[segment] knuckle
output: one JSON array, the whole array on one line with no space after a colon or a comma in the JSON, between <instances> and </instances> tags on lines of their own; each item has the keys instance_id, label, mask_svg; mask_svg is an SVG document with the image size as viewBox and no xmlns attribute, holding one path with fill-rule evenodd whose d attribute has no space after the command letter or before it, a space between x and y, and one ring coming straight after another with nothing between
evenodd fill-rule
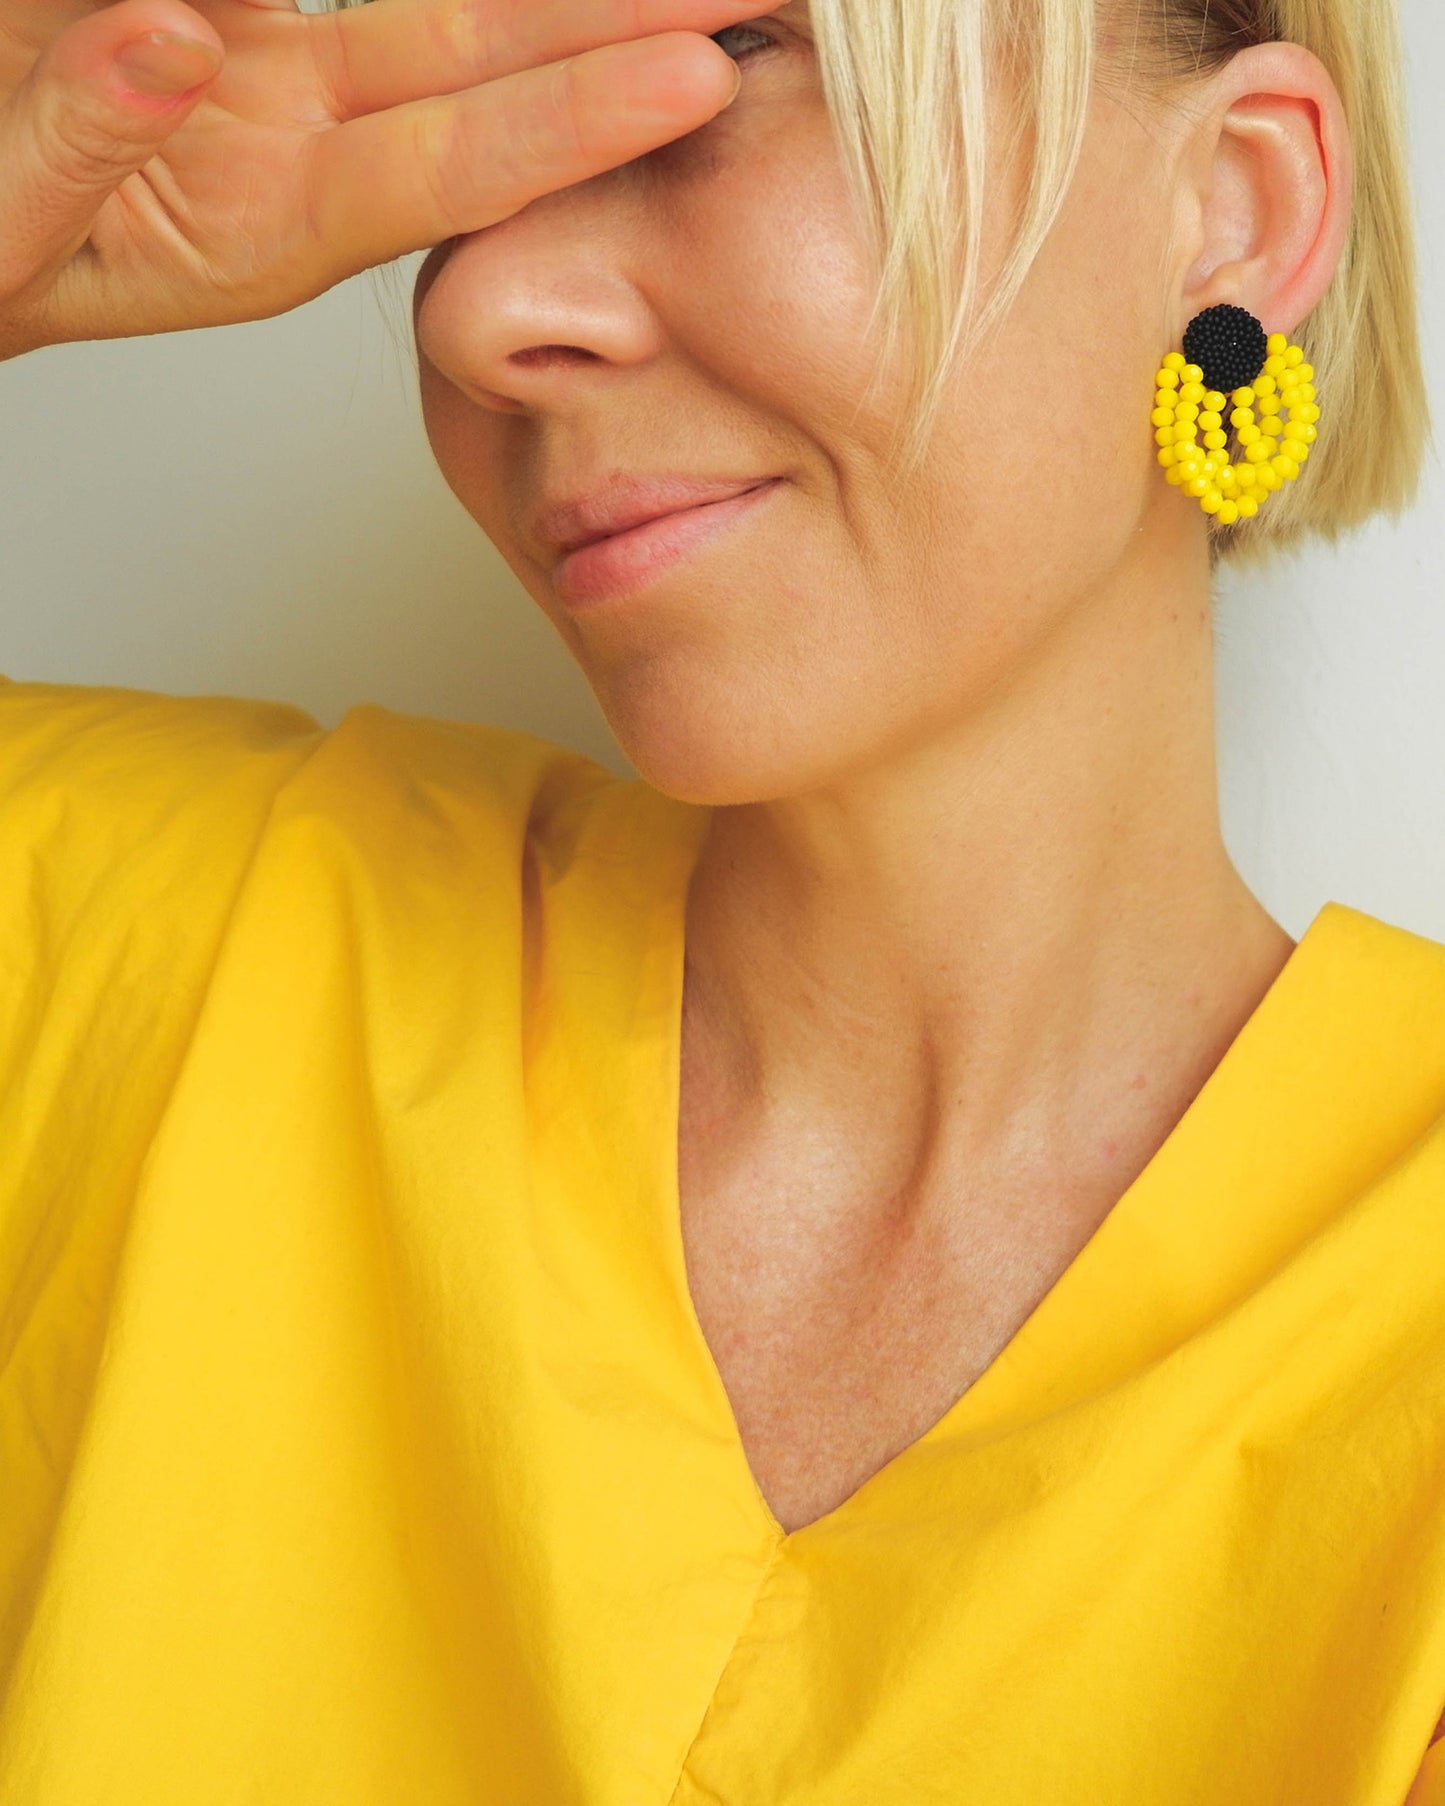
<instances>
[{"instance_id":1,"label":"knuckle","mask_svg":"<svg viewBox=\"0 0 1445 1806\"><path fill-rule=\"evenodd\" d=\"M63 191L90 192L130 170L136 162L136 146L113 122L95 113L76 109L42 116L37 127L37 150L49 181Z\"/></svg>"}]
</instances>

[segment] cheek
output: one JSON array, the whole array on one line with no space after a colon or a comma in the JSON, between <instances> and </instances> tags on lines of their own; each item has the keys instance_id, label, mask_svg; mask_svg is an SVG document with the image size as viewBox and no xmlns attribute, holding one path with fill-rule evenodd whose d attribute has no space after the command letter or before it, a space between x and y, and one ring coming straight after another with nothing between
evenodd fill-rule
<instances>
[{"instance_id":1,"label":"cheek","mask_svg":"<svg viewBox=\"0 0 1445 1806\"><path fill-rule=\"evenodd\" d=\"M771 145L717 159L707 182L686 186L665 236L678 252L670 292L660 304L681 348L706 374L764 413L775 415L823 444L848 429L874 363L864 335L875 279L860 232L852 219L844 180L829 152Z\"/></svg>"}]
</instances>

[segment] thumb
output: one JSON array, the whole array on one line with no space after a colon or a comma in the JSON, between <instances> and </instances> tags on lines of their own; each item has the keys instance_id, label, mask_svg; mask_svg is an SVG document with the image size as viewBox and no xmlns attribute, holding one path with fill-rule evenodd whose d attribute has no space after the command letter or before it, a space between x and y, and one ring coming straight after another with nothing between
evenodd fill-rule
<instances>
[{"instance_id":1,"label":"thumb","mask_svg":"<svg viewBox=\"0 0 1445 1806\"><path fill-rule=\"evenodd\" d=\"M188 114L222 64L226 50L214 28L184 6L126 5L124 1L87 17L58 35L45 49L0 114L0 295L18 295L65 264L84 242L105 199L130 174L146 163Z\"/></svg>"}]
</instances>

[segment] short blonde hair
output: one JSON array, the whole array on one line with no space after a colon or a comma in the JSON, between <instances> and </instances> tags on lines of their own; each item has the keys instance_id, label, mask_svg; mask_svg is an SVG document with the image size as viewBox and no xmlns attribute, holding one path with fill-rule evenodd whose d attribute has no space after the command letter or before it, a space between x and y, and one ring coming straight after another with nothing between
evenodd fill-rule
<instances>
[{"instance_id":1,"label":"short blonde hair","mask_svg":"<svg viewBox=\"0 0 1445 1806\"><path fill-rule=\"evenodd\" d=\"M918 468L950 373L1013 302L1065 200L1078 158L1095 79L1165 101L1248 46L1283 39L1316 54L1337 85L1352 140L1356 190L1347 239L1336 278L1295 336L1315 367L1323 417L1305 480L1285 486L1257 516L1229 527L1211 519L1211 564L1259 565L1312 535L1331 543L1379 511L1402 512L1416 499L1431 431L1419 342L1416 264L1397 0L1021 0L811 0L821 76L854 198L872 234L882 273L872 324L885 321L884 358L906 340L912 364L911 429L900 447L906 469ZM1029 143L1022 199L991 294L978 290L980 218L989 132L957 130L958 121L986 119L986 105L1000 105L1004 144ZM1096 40L1106 14L1119 56L1103 67ZM990 97L990 75L1004 65L1014 74L1000 101ZM1152 370L1141 385L1140 428L1147 428Z\"/></svg>"}]
</instances>

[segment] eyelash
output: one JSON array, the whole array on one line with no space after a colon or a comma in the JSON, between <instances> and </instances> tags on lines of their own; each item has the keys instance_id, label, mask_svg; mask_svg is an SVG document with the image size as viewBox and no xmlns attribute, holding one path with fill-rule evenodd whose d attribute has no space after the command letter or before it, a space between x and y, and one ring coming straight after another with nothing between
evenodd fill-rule
<instances>
[{"instance_id":1,"label":"eyelash","mask_svg":"<svg viewBox=\"0 0 1445 1806\"><path fill-rule=\"evenodd\" d=\"M736 54L734 60L741 61L766 49L777 47L777 41L752 25L736 25L711 34L713 42L719 42L721 48L726 48L719 41L736 32L749 33L764 40L762 44L751 47Z\"/></svg>"}]
</instances>

